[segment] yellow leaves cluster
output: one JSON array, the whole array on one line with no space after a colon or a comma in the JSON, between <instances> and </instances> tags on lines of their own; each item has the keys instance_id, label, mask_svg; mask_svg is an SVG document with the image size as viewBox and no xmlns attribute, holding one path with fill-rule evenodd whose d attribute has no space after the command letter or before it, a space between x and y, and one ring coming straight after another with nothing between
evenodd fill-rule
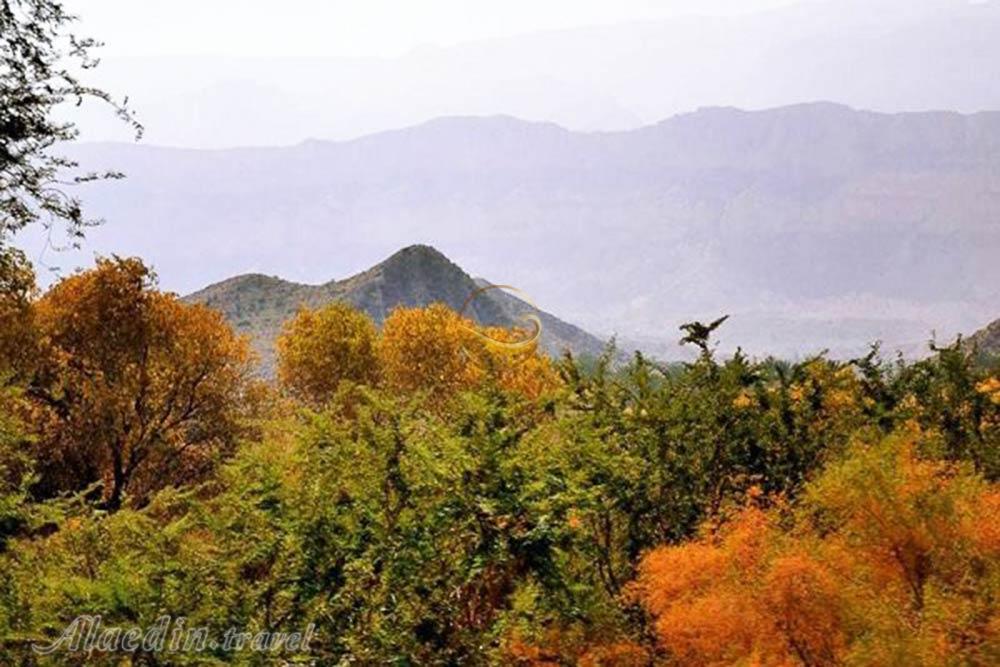
<instances>
[{"instance_id":1,"label":"yellow leaves cluster","mask_svg":"<svg viewBox=\"0 0 1000 667\"><path fill-rule=\"evenodd\" d=\"M548 357L540 354L535 347L512 349L508 346L490 344L489 339L504 342L523 341L523 332L499 328L478 329L476 324L441 304L420 308L398 307L389 314L379 335L368 317L345 304L336 304L317 310L303 309L286 327L278 342L279 377L283 385L299 398L319 404L331 397L341 380L382 385L397 393L425 393L431 402L439 405L459 392L492 380L505 389L535 399L559 385L559 378Z\"/></svg>"},{"instance_id":2,"label":"yellow leaves cluster","mask_svg":"<svg viewBox=\"0 0 1000 667\"><path fill-rule=\"evenodd\" d=\"M743 390L733 399L732 403L733 407L739 410L746 409L752 407L754 403L754 400L751 394L745 390Z\"/></svg>"},{"instance_id":3,"label":"yellow leaves cluster","mask_svg":"<svg viewBox=\"0 0 1000 667\"><path fill-rule=\"evenodd\" d=\"M994 376L979 383L976 387L977 391L987 396L994 403L1000 405L1000 377Z\"/></svg>"},{"instance_id":4,"label":"yellow leaves cluster","mask_svg":"<svg viewBox=\"0 0 1000 667\"><path fill-rule=\"evenodd\" d=\"M298 399L319 405L334 393L341 382L348 381L360 384L372 384L378 379L378 363L376 352L377 331L371 319L347 304L335 302L318 309L301 308L295 317L286 323L276 343L278 355L278 380Z\"/></svg>"},{"instance_id":5,"label":"yellow leaves cluster","mask_svg":"<svg viewBox=\"0 0 1000 667\"><path fill-rule=\"evenodd\" d=\"M482 354L482 342L469 330L476 325L441 304L433 304L426 308L396 308L385 321L378 347L379 358L387 388L403 392L429 391L438 397L447 397L462 389L472 387L482 379L484 373L473 357Z\"/></svg>"}]
</instances>

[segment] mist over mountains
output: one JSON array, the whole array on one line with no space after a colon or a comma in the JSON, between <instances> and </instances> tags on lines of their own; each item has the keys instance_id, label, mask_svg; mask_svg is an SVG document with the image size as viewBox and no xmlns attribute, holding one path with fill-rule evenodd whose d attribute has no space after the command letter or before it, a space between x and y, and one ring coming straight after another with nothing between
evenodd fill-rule
<instances>
[{"instance_id":1,"label":"mist over mountains","mask_svg":"<svg viewBox=\"0 0 1000 667\"><path fill-rule=\"evenodd\" d=\"M117 144L77 145L71 153L92 168L112 166L128 173L126 181L100 184L83 191L90 210L109 221L90 233L84 257L48 253L45 260L69 266L98 252L136 253L154 263L165 287L185 294L233 275L256 272L314 284L355 274L409 243L430 243L469 272L523 288L544 309L599 335L617 335L667 358L677 355L677 324L732 313L720 336L724 349L739 345L755 353L804 354L828 348L835 354L854 354L875 338L913 353L935 332L942 338L981 327L1000 311L1000 112L963 115L946 112L880 114L821 102L755 112L710 107L632 131L588 134L502 116L447 118L345 142L310 141L284 148L191 150Z\"/></svg>"},{"instance_id":2,"label":"mist over mountains","mask_svg":"<svg viewBox=\"0 0 1000 667\"><path fill-rule=\"evenodd\" d=\"M759 109L824 99L886 112L946 109L968 112L1000 108L1000 87L984 81L1000 61L1000 3L959 0L807 0L788 7L738 16L696 16L541 32L442 47L428 46L394 58L288 58L192 56L105 58L92 80L129 97L147 127L149 143L200 148L292 144L308 138L346 139L450 115L505 114L536 121L550 121L578 131L634 129L702 106L721 105ZM101 108L85 108L84 138L89 140L130 139L129 131Z\"/></svg>"}]
</instances>

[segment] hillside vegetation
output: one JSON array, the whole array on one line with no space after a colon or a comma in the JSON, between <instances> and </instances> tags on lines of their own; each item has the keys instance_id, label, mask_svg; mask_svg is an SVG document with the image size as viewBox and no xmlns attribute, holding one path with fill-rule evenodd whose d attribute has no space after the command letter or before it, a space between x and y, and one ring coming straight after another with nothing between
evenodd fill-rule
<instances>
[{"instance_id":1,"label":"hillside vegetation","mask_svg":"<svg viewBox=\"0 0 1000 667\"><path fill-rule=\"evenodd\" d=\"M318 306L335 302L347 303L366 313L379 327L396 306L427 306L433 303L443 303L457 312L465 308L465 314L481 324L509 327L523 324L522 315L537 314L542 324L540 347L554 358L567 351L580 355L599 356L605 345L597 338L501 290L478 291L487 283L477 281L435 249L427 246L417 245L402 249L374 267L349 278L314 286L293 283L276 278L259 275L240 276L212 285L185 298L187 302L205 304L221 312L237 331L248 335L260 357L264 374L272 374L274 366L274 343L281 328L301 306Z\"/></svg>"},{"instance_id":2,"label":"hillside vegetation","mask_svg":"<svg viewBox=\"0 0 1000 667\"><path fill-rule=\"evenodd\" d=\"M140 260L110 258L38 295L27 270L9 271L0 317L5 384L0 410L0 663L33 665L266 665L282 660L335 664L568 665L987 665L1000 658L1000 373L973 360L962 345L941 347L918 363L884 362L876 351L847 363L816 356L796 363L717 355L711 338L720 322L687 324L683 341L697 353L693 362L664 368L637 355L629 364L549 357L521 344L523 331L475 325L443 304L394 308L379 324L343 300L299 309L277 336L277 382L256 379L247 340L234 334L215 310L162 293ZM58 639L80 614L100 615L104 628L152 627L166 614L219 639L232 627L259 639L256 647L200 643L166 653L153 650L74 652ZM267 645L265 632L304 632L309 641ZM30 648L52 642L59 648L47 656Z\"/></svg>"}]
</instances>

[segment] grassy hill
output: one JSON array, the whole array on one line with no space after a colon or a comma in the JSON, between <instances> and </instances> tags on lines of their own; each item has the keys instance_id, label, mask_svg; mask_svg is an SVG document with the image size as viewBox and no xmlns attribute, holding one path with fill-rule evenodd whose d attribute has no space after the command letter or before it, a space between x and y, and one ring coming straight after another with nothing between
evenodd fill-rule
<instances>
[{"instance_id":1,"label":"grassy hill","mask_svg":"<svg viewBox=\"0 0 1000 667\"><path fill-rule=\"evenodd\" d=\"M220 311L237 331L250 335L255 348L261 357L263 371L267 374L273 373L274 363L273 343L283 324L302 304L314 307L334 301L346 301L366 312L379 326L396 306L421 306L440 301L457 311L484 281L477 281L433 247L414 245L403 249L369 269L346 279L317 285L300 284L258 274L237 276L207 287L186 297L185 301L203 303ZM600 354L605 344L596 337L545 312L538 312L526 302L500 290L491 290L480 294L470 302L465 313L483 325L515 326L521 313L535 312L542 322L541 345L548 354L557 355L566 349L576 354Z\"/></svg>"}]
</instances>

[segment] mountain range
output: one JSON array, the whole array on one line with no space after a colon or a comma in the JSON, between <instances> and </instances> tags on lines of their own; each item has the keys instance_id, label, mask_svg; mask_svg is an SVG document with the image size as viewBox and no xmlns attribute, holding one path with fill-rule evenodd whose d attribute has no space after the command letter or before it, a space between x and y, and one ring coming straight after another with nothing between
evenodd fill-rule
<instances>
[{"instance_id":1,"label":"mountain range","mask_svg":"<svg viewBox=\"0 0 1000 667\"><path fill-rule=\"evenodd\" d=\"M681 322L732 315L719 334L722 348L794 356L828 349L835 355L854 355L878 338L889 348L917 354L935 332L939 339L980 328L1000 310L1000 112L874 113L827 102L755 111L708 107L631 131L584 133L503 116L442 118L412 127L342 142L310 141L289 147L195 150L124 144L69 145L65 151L90 168L114 167L127 173L126 180L93 184L79 190L89 212L107 220L88 234L87 255L47 253L41 262L88 263L93 252L141 255L155 266L165 287L183 294L239 273L279 274L297 282L315 284L360 272L409 242L433 245L458 263L500 282L514 284L563 317L600 336L611 336L667 359L678 356L676 329ZM24 239L37 257L40 240Z\"/></svg>"},{"instance_id":2,"label":"mountain range","mask_svg":"<svg viewBox=\"0 0 1000 667\"><path fill-rule=\"evenodd\" d=\"M535 314L542 323L540 343L542 349L554 357L568 350L576 355L600 355L605 344L594 336L543 311L501 289L480 290L489 282L476 280L434 248L423 245L414 245L403 249L371 268L344 280L327 282L319 285L304 285L258 274L242 275L214 284L184 298L188 302L205 304L220 311L238 332L249 335L259 356L263 373L272 375L274 367L274 342L284 323L302 306L317 307L335 301L348 302L367 314L380 326L396 306L424 306L437 302L463 313L482 326L526 326L521 316L527 313Z\"/></svg>"},{"instance_id":3,"label":"mountain range","mask_svg":"<svg viewBox=\"0 0 1000 667\"><path fill-rule=\"evenodd\" d=\"M1000 2L957 0L804 0L768 10L711 15L716 5L743 5L745 0L647 2L647 19L613 24L571 27L438 46L429 45L389 57L294 57L184 56L105 57L87 80L129 97L153 144L205 148L296 143L309 137L343 140L444 116L502 113L534 121L551 121L577 131L634 129L706 104L761 109L820 99L833 99L852 106L885 111L952 109L967 112L1000 108L1000 90L993 77L1000 54ZM102 107L85 108L84 137L93 140L130 139L129 130ZM687 6L667 13L655 5ZM567 13L582 17L589 13L584 6Z\"/></svg>"}]
</instances>

